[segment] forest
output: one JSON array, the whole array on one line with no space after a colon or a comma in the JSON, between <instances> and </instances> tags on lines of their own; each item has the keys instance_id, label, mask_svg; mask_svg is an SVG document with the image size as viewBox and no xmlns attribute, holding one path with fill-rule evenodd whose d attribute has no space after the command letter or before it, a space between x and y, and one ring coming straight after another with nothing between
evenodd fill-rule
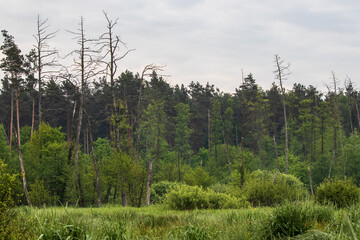
<instances>
[{"instance_id":1,"label":"forest","mask_svg":"<svg viewBox=\"0 0 360 240\"><path fill-rule=\"evenodd\" d=\"M312 86L305 86L300 83L294 84L292 89L284 89L284 82L290 75L291 66L277 55L274 56L274 75L268 77L274 80L271 88L266 90L256 83L256 73L245 74L241 79L235 79L240 84L233 93L225 93L210 83L203 85L198 82L191 82L188 86L180 85L171 86L162 73L165 67L149 63L139 74L128 70L120 72L121 64L131 52L113 31L116 22L105 16L107 31L95 40L86 38L82 19L78 31L72 33L79 48L66 55L71 65L63 66L55 48L49 46L58 33L49 31L47 21L38 20L38 32L35 36L34 49L24 55L11 34L2 29L3 42L1 46L2 56L0 66L4 76L1 80L0 105L0 157L2 175L15 176L13 183L14 206L59 206L64 205L86 207L110 204L138 207L163 202L165 189L187 187L189 191L209 191L227 194L226 203L237 200L236 206L274 206L283 195L251 199L251 189L255 189L254 179L265 179L271 184L282 179L301 185L304 190L300 195L315 196L319 187L325 182L351 179L358 187L360 183L360 129L359 94L350 78L339 80L334 72L328 72L332 79L327 86L328 92L322 93ZM166 197L171 206L171 198L181 199L173 192ZM188 206L176 207L175 209L188 209Z\"/></svg>"}]
</instances>

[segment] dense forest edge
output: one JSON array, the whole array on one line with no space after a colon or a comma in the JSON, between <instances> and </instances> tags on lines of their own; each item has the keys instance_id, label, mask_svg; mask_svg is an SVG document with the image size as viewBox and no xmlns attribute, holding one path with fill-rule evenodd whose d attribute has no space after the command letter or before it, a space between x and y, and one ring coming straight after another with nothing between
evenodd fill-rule
<instances>
[{"instance_id":1,"label":"dense forest edge","mask_svg":"<svg viewBox=\"0 0 360 240\"><path fill-rule=\"evenodd\" d=\"M331 228L354 239L358 238L360 229L355 223L360 221L352 212L359 212L360 156L360 127L359 94L350 78L340 81L333 71L325 94L312 87L298 83L288 90L283 86L289 75L291 66L277 55L273 56L274 74L272 87L266 91L257 84L255 75L250 73L238 80L240 86L232 93L224 93L210 83L191 82L188 86L180 85L171 86L162 74L165 66L149 64L139 74L128 70L120 72L121 64L134 49L128 49L113 30L117 22L112 20L104 13L105 32L96 39L87 39L82 17L78 30L72 33L78 48L65 56L71 64L65 66L56 49L50 47L51 40L56 37L57 31L51 32L46 22L38 18L38 31L35 35L34 49L23 55L11 34L2 29L3 43L0 48L2 52L0 67L5 76L1 79L0 104L0 211L0 235L26 232L26 226L12 225L10 219L26 219L26 211L32 217L39 216L38 229L46 222L46 212L30 207L98 207L111 208L113 204L132 207L117 214L130 221L118 222L114 230L104 218L103 232L114 231L120 234L115 239L132 238L127 227L144 226L140 217L152 216L150 226L164 226L181 222L187 224L168 235L168 239L183 238L181 231L202 235L199 239L221 238L199 223L191 222L188 215L175 211L199 209L192 217L202 219L200 209L221 209L216 214L230 225L244 221L255 227L255 215L274 228L269 229L262 225L257 229L249 229L244 225L242 234L259 231L254 235L266 234L270 238L299 234L315 227L325 234ZM293 229L285 233L274 225L276 218L293 212L294 216L305 216L300 225L314 224L297 232ZM271 219L266 217L272 209L266 208L254 212L256 207L275 207ZM150 206L148 216L135 208ZM170 214L163 212L157 206L174 211ZM163 216L163 222L154 224L158 219L156 214ZM338 209L349 209L349 216ZM242 209L240 213L230 209Z\"/></svg>"}]
</instances>

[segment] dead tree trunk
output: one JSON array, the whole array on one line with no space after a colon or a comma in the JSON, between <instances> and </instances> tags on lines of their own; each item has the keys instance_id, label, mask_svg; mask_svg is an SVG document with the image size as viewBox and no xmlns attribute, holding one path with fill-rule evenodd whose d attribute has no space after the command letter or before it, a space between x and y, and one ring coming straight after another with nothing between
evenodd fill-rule
<instances>
[{"instance_id":1,"label":"dead tree trunk","mask_svg":"<svg viewBox=\"0 0 360 240\"><path fill-rule=\"evenodd\" d=\"M9 143L9 148L11 152L12 144L12 140L13 124L13 113L14 109L13 102L14 102L13 97L13 86L11 86L11 99L10 116L10 126Z\"/></svg>"},{"instance_id":2,"label":"dead tree trunk","mask_svg":"<svg viewBox=\"0 0 360 240\"><path fill-rule=\"evenodd\" d=\"M50 49L47 42L55 37L58 31L48 33L47 30L49 26L47 24L47 19L43 21L40 20L40 16L38 14L37 25L37 33L33 36L36 40L36 44L35 46L37 54L37 62L38 84L38 116L39 126L42 122L42 105L41 101L42 91L43 79L43 75L51 72L44 72L44 67L52 67L56 66L57 61L55 57L57 56L58 52L56 49Z\"/></svg>"},{"instance_id":3,"label":"dead tree trunk","mask_svg":"<svg viewBox=\"0 0 360 240\"><path fill-rule=\"evenodd\" d=\"M274 176L273 181L274 183L277 176L280 172L279 159L278 154L276 141L275 134L273 135L274 147L274 148L276 156L277 162L277 171Z\"/></svg>"},{"instance_id":4,"label":"dead tree trunk","mask_svg":"<svg viewBox=\"0 0 360 240\"><path fill-rule=\"evenodd\" d=\"M221 115L220 113L220 118L222 126L222 133L225 146L226 154L227 161L229 169L230 178L231 182L233 182L232 171L231 167L231 163L229 153L228 146L225 135L223 120L222 119Z\"/></svg>"},{"instance_id":5,"label":"dead tree trunk","mask_svg":"<svg viewBox=\"0 0 360 240\"><path fill-rule=\"evenodd\" d=\"M24 194L26 198L27 202L30 207L32 206L30 198L28 194L27 187L25 170L22 157L20 148L21 144L20 139L21 138L20 134L19 109L19 100L18 102L19 94L19 90L17 86L16 88L16 105L17 123L17 131L16 135L17 141L17 148L18 156L20 164L21 171L22 175L23 186L24 190Z\"/></svg>"},{"instance_id":6,"label":"dead tree trunk","mask_svg":"<svg viewBox=\"0 0 360 240\"><path fill-rule=\"evenodd\" d=\"M149 160L148 175L146 189L146 196L145 203L148 207L150 204L151 187L152 177L153 161L153 160L151 157Z\"/></svg>"},{"instance_id":7,"label":"dead tree trunk","mask_svg":"<svg viewBox=\"0 0 360 240\"><path fill-rule=\"evenodd\" d=\"M275 71L276 77L279 81L280 83L280 87L282 94L282 100L284 116L284 120L285 138L285 174L288 174L288 133L287 118L286 109L285 94L285 90L283 87L283 82L284 78L287 74L283 71L287 71L289 67L289 63L287 66L283 66L283 60L280 60L280 57L277 55L275 55L275 59L276 69Z\"/></svg>"},{"instance_id":8,"label":"dead tree trunk","mask_svg":"<svg viewBox=\"0 0 360 240\"><path fill-rule=\"evenodd\" d=\"M87 118L88 128L90 144L90 149L92 157L95 173L96 178L95 183L97 195L97 206L100 207L101 205L101 199L100 182L100 178L98 166L98 163L96 159L94 151L93 138L92 131L92 127L89 116L84 108L84 112Z\"/></svg>"}]
</instances>

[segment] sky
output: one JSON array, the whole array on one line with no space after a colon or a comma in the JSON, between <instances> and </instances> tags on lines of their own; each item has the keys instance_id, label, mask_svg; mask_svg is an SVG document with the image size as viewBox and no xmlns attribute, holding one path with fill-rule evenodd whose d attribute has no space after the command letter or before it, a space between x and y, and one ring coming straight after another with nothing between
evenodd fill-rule
<instances>
[{"instance_id":1,"label":"sky","mask_svg":"<svg viewBox=\"0 0 360 240\"><path fill-rule=\"evenodd\" d=\"M356 0L153 0L105 0L99 1L87 0L13 0L0 2L0 28L5 29L15 38L15 42L24 53L28 52L36 42L33 36L37 30L37 20L38 14L42 20L48 19L48 32L59 30L56 37L47 43L52 47L57 48L62 56L77 48L76 41L67 30L74 31L79 27L80 15L84 17L85 35L90 38L99 36L106 31L106 22L103 11L107 12L110 19L119 19L114 31L129 48L135 50L128 54L119 64L119 71L141 72L147 64L167 65L162 73L167 82L172 85L179 84L189 85L191 81L197 81L204 85L208 82L224 92L234 93L241 83L242 77L252 73L258 84L265 90L269 89L274 81L278 83L275 77L274 55L278 54L286 63L290 63L290 74L284 83L286 89L291 89L294 83L300 83L306 86L312 85L322 92L327 92L325 85L331 85L333 70L339 83L339 87L344 87L344 81L348 76L355 84L355 88L360 89L360 1Z\"/></svg>"}]
</instances>

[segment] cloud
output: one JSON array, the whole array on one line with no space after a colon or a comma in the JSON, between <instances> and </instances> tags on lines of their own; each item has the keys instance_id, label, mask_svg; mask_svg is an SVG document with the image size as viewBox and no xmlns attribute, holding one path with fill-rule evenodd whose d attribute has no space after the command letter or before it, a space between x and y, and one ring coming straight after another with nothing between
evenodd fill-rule
<instances>
[{"instance_id":1,"label":"cloud","mask_svg":"<svg viewBox=\"0 0 360 240\"><path fill-rule=\"evenodd\" d=\"M88 1L54 0L16 0L6 3L0 3L0 7L5 10L0 19L3 28L7 29L14 36L17 43L26 53L34 43L32 36L36 31L36 20L38 12L43 19L49 18L50 29L61 29L57 37L51 43L62 51L63 55L76 47L76 43L64 29L76 30L80 15L84 15L86 32L90 37L97 36L106 30L106 23L101 10L106 11L111 19L119 18L115 31L128 46L136 49L121 62L120 70L141 71L145 65L151 63L167 65L166 74L172 76L167 79L172 84L188 84L192 81L198 81L203 84L209 82L227 92L232 92L240 85L242 68L247 75L250 71L263 89L269 88L274 80L273 67L274 54L278 54L291 63L291 74L286 84L287 88L291 88L293 83L297 82L306 85L313 84L323 90L323 82L328 80L332 70L337 71L340 80L348 74L354 78L360 74L358 66L360 58L360 47L358 41L360 37L359 18L360 3L354 0L337 1L333 0L276 0L272 1L266 0L156 0L152 1L138 0L129 1L119 0Z\"/></svg>"}]
</instances>

